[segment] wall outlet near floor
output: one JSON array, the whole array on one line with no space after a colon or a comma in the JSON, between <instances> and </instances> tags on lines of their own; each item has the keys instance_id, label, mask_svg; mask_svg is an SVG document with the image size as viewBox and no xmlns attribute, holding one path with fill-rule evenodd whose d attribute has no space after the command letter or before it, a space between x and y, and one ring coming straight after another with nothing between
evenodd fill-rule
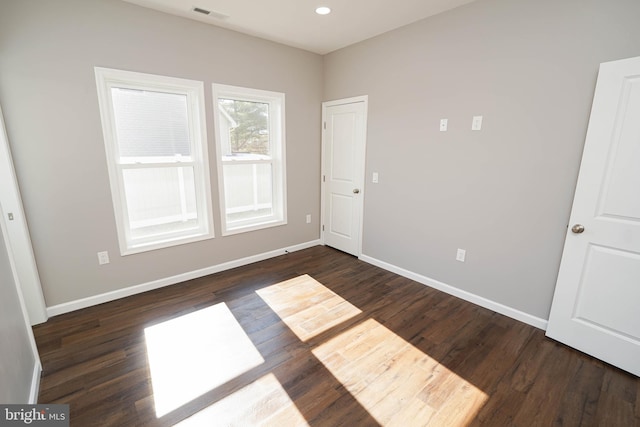
<instances>
[{"instance_id":1,"label":"wall outlet near floor","mask_svg":"<svg viewBox=\"0 0 640 427\"><path fill-rule=\"evenodd\" d=\"M457 248L456 260L461 262L465 262L466 252L466 250Z\"/></svg>"},{"instance_id":2,"label":"wall outlet near floor","mask_svg":"<svg viewBox=\"0 0 640 427\"><path fill-rule=\"evenodd\" d=\"M104 252L99 252L97 253L99 265L102 265L110 263L108 251L102 251Z\"/></svg>"},{"instance_id":3,"label":"wall outlet near floor","mask_svg":"<svg viewBox=\"0 0 640 427\"><path fill-rule=\"evenodd\" d=\"M306 217L306 223L309 224L311 223L311 214L307 214Z\"/></svg>"}]
</instances>

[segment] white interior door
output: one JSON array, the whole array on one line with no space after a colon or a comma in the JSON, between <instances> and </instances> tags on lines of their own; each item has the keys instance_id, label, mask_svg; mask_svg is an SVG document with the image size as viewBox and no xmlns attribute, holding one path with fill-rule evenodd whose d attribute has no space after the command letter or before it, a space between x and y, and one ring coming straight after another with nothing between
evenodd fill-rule
<instances>
[{"instance_id":1,"label":"white interior door","mask_svg":"<svg viewBox=\"0 0 640 427\"><path fill-rule=\"evenodd\" d=\"M40 375L42 371L42 367L37 347L26 309L19 280L11 243L8 238L8 228L5 213L0 204L0 278L3 291L0 300L0 334L2 345L0 345L0 357L8 370L0 373L0 403L37 403ZM11 286L15 286L15 293L12 292ZM27 354L30 350L32 357Z\"/></svg>"},{"instance_id":2,"label":"white interior door","mask_svg":"<svg viewBox=\"0 0 640 427\"><path fill-rule=\"evenodd\" d=\"M640 84L640 57L601 64L570 221L570 229L567 235L547 331L548 336L630 372L640 377Z\"/></svg>"},{"instance_id":3,"label":"white interior door","mask_svg":"<svg viewBox=\"0 0 640 427\"><path fill-rule=\"evenodd\" d=\"M367 97L359 97L323 103L323 176L322 180L323 218L322 222L323 240L325 244L359 257L361 248L361 234L364 188Z\"/></svg>"},{"instance_id":4,"label":"white interior door","mask_svg":"<svg viewBox=\"0 0 640 427\"><path fill-rule=\"evenodd\" d=\"M23 210L22 203L14 171L1 109L0 110L0 183L0 204L4 210L7 227L7 237L11 245L18 278L30 322L33 325L45 322L47 318L46 308L27 225Z\"/></svg>"}]
</instances>

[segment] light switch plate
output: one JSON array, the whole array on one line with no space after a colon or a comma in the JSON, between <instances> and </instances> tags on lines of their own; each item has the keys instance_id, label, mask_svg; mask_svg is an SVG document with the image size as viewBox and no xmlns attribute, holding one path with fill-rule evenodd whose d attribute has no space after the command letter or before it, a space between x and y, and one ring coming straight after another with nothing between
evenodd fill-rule
<instances>
[{"instance_id":1,"label":"light switch plate","mask_svg":"<svg viewBox=\"0 0 640 427\"><path fill-rule=\"evenodd\" d=\"M379 174L377 172L373 172L372 177L372 183L378 183L379 181Z\"/></svg>"},{"instance_id":2,"label":"light switch plate","mask_svg":"<svg viewBox=\"0 0 640 427\"><path fill-rule=\"evenodd\" d=\"M483 116L474 116L472 122L472 130L481 130L482 126L482 124Z\"/></svg>"},{"instance_id":3,"label":"light switch plate","mask_svg":"<svg viewBox=\"0 0 640 427\"><path fill-rule=\"evenodd\" d=\"M99 265L102 265L110 263L108 251L102 251L104 252L99 252L97 253Z\"/></svg>"},{"instance_id":4,"label":"light switch plate","mask_svg":"<svg viewBox=\"0 0 640 427\"><path fill-rule=\"evenodd\" d=\"M440 131L447 131L448 125L448 119L445 118L440 120Z\"/></svg>"}]
</instances>

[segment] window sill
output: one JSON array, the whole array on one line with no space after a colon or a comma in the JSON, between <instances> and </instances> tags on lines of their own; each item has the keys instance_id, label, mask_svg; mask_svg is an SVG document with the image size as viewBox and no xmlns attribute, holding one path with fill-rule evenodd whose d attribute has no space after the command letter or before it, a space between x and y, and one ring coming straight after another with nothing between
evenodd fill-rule
<instances>
[{"instance_id":1,"label":"window sill","mask_svg":"<svg viewBox=\"0 0 640 427\"><path fill-rule=\"evenodd\" d=\"M214 238L214 233L213 232L206 234L200 234L189 236L183 236L150 243L144 243L132 245L128 247L121 244L120 252L121 256L125 256L160 249L186 244Z\"/></svg>"},{"instance_id":2,"label":"window sill","mask_svg":"<svg viewBox=\"0 0 640 427\"><path fill-rule=\"evenodd\" d=\"M259 230L274 227L285 225L288 223L286 219L281 220L279 219L277 220L268 221L255 224L235 227L233 228L223 229L222 234L223 236L227 236L237 234Z\"/></svg>"}]
</instances>

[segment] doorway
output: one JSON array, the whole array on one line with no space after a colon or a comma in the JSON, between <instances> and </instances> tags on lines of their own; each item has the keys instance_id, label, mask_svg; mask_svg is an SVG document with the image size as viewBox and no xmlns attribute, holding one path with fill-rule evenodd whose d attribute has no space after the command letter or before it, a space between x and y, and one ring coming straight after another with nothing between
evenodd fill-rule
<instances>
[{"instance_id":1,"label":"doorway","mask_svg":"<svg viewBox=\"0 0 640 427\"><path fill-rule=\"evenodd\" d=\"M324 102L322 106L322 239L324 244L356 256L360 256L362 247L362 236L364 201L366 138L368 96L362 96L346 99Z\"/></svg>"}]
</instances>

